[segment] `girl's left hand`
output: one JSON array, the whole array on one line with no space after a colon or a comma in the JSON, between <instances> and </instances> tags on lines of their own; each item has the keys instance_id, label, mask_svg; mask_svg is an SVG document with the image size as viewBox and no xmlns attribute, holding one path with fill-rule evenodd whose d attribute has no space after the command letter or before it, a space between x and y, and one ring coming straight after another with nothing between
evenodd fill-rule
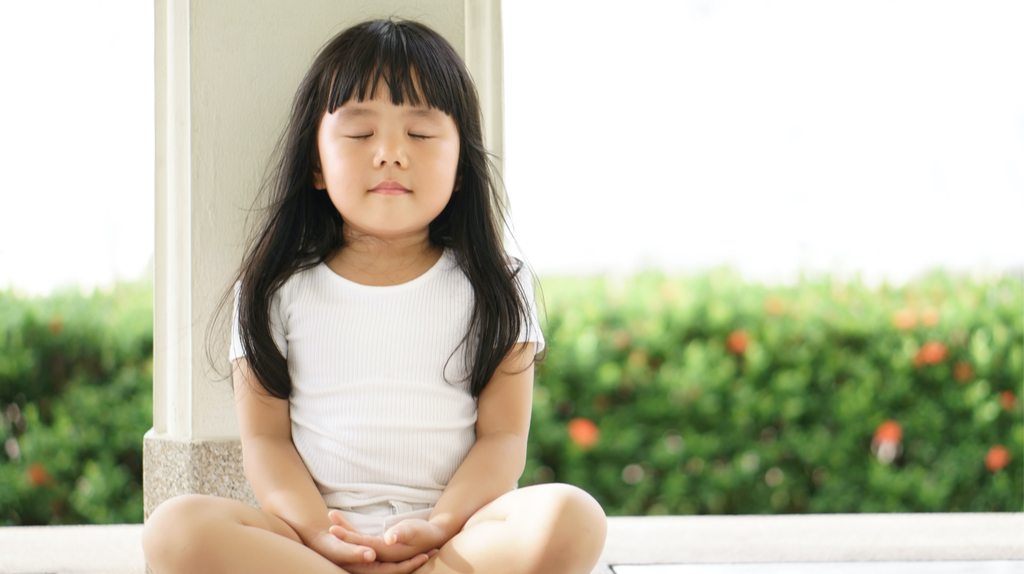
<instances>
[{"instance_id":1,"label":"girl's left hand","mask_svg":"<svg viewBox=\"0 0 1024 574\"><path fill-rule=\"evenodd\" d=\"M328 514L334 524L329 531L345 542L369 547L375 551L377 560L385 562L398 562L420 554L439 549L449 539L441 527L421 519L407 519L398 523L386 531L382 537L366 535L355 530L345 521L340 512L332 511Z\"/></svg>"}]
</instances>

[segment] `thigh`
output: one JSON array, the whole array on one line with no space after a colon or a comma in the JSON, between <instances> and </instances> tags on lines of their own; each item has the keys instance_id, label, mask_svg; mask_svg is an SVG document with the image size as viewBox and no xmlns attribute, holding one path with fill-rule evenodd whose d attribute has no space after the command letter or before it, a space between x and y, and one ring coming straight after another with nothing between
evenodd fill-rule
<instances>
[{"instance_id":1,"label":"thigh","mask_svg":"<svg viewBox=\"0 0 1024 574\"><path fill-rule=\"evenodd\" d=\"M167 500L156 509L146 522L146 530L169 531L183 527L193 527L218 522L239 524L268 531L302 544L301 540L297 534L288 524L278 517L262 509L254 507L236 500L207 495L190 494L180 496Z\"/></svg>"}]
</instances>

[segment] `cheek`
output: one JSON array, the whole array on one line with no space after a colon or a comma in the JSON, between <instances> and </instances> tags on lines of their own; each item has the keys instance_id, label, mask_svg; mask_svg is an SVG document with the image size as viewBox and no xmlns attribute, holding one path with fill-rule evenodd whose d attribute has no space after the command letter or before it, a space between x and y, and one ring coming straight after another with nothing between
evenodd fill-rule
<instances>
[{"instance_id":1,"label":"cheek","mask_svg":"<svg viewBox=\"0 0 1024 574\"><path fill-rule=\"evenodd\" d=\"M457 175L459 169L460 147L458 141L449 146L445 151L444 161L442 162L445 166L445 175L450 175L454 179Z\"/></svg>"}]
</instances>

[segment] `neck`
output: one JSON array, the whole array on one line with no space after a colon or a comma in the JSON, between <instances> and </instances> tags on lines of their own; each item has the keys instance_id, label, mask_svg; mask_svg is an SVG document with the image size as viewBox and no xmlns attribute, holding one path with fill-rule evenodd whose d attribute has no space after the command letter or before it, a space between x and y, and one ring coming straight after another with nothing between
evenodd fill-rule
<instances>
[{"instance_id":1,"label":"neck","mask_svg":"<svg viewBox=\"0 0 1024 574\"><path fill-rule=\"evenodd\" d=\"M386 285L402 283L420 275L436 263L443 250L430 242L427 231L400 237L385 239L364 234L350 228L344 230L346 245L327 260L328 266L338 274L356 282L371 285Z\"/></svg>"}]
</instances>

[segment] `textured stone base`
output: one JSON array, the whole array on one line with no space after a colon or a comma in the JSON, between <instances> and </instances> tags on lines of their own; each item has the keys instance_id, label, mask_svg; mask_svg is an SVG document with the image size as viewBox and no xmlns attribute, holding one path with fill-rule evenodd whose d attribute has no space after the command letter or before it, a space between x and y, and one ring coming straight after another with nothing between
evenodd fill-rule
<instances>
[{"instance_id":1,"label":"textured stone base","mask_svg":"<svg viewBox=\"0 0 1024 574\"><path fill-rule=\"evenodd\" d=\"M144 438L143 486L144 492L144 516L147 520L152 511L165 500L183 494L209 494L239 500L254 506L258 505L243 471L241 445L239 440L217 441L182 441L159 435L150 430Z\"/></svg>"}]
</instances>

